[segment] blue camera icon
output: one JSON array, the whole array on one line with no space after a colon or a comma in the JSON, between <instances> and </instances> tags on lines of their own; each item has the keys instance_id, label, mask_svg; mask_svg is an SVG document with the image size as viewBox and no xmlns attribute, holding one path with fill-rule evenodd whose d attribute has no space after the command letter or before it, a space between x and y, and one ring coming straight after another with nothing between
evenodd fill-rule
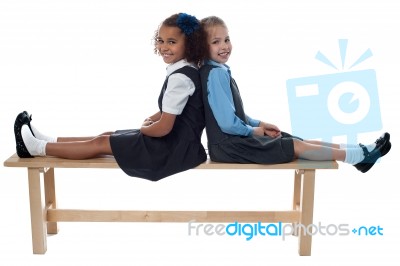
<instances>
[{"instance_id":1,"label":"blue camera icon","mask_svg":"<svg viewBox=\"0 0 400 266\"><path fill-rule=\"evenodd\" d=\"M293 134L306 139L321 139L327 141L331 141L334 136L347 136L347 140L357 141L357 134L380 130L382 126L378 93L376 78L376 74L373 69L365 70L346 72L316 76L305 77L290 79L286 82L292 130Z\"/></svg>"}]
</instances>

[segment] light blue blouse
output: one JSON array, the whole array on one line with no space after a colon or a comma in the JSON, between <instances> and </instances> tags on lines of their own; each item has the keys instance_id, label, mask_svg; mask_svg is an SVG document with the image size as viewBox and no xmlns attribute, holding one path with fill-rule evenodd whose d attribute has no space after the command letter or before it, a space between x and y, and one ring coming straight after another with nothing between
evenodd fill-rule
<instances>
[{"instance_id":1,"label":"light blue blouse","mask_svg":"<svg viewBox=\"0 0 400 266\"><path fill-rule=\"evenodd\" d=\"M235 108L232 94L230 86L230 78L231 78L229 66L209 60L205 63L211 65L218 67L212 69L209 74L207 86L208 94L208 99L211 109L218 124L222 131L227 134L245 136L251 136L253 133L253 127L257 127L260 123L260 120L253 119L246 115L249 123L248 125L235 114Z\"/></svg>"}]
</instances>

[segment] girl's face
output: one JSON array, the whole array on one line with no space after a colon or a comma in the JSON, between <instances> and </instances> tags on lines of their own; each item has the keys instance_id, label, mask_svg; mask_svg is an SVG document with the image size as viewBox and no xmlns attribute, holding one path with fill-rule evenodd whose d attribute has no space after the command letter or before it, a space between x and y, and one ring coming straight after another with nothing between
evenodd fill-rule
<instances>
[{"instance_id":1,"label":"girl's face","mask_svg":"<svg viewBox=\"0 0 400 266\"><path fill-rule=\"evenodd\" d=\"M209 53L210 59L222 64L225 64L228 60L230 56L232 49L232 45L230 41L230 38L228 34L228 29L221 25L211 27L207 29L207 36L208 34L207 40L209 49Z\"/></svg>"},{"instance_id":2,"label":"girl's face","mask_svg":"<svg viewBox=\"0 0 400 266\"><path fill-rule=\"evenodd\" d=\"M159 53L162 57L164 62L168 64L174 63L184 58L185 58L185 36L178 27L165 26L161 26L158 32L158 36L156 40L156 46Z\"/></svg>"}]
</instances>

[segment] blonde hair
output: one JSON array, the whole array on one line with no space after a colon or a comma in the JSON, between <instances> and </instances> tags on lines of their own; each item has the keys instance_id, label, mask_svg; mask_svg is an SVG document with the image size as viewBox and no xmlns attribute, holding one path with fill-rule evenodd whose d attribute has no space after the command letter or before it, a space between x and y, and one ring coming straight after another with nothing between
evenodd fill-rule
<instances>
[{"instance_id":1,"label":"blonde hair","mask_svg":"<svg viewBox=\"0 0 400 266\"><path fill-rule=\"evenodd\" d=\"M220 18L216 16L211 16L204 18L200 21L201 25L201 26L207 34L207 35L210 33L209 30L217 26L221 26L227 29L228 29L224 21ZM211 58L210 57L210 54L209 49L206 54L207 59Z\"/></svg>"},{"instance_id":2,"label":"blonde hair","mask_svg":"<svg viewBox=\"0 0 400 266\"><path fill-rule=\"evenodd\" d=\"M220 18L216 16L210 16L205 18L204 17L201 21L201 24L204 29L205 30L209 30L207 29L213 27L218 26L222 26L226 28L228 28L227 27L224 21Z\"/></svg>"}]
</instances>

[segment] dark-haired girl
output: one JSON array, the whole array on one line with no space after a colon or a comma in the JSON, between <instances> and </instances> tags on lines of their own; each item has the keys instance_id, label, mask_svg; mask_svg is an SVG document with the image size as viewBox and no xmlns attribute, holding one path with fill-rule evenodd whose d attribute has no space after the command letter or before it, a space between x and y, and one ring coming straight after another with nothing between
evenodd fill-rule
<instances>
[{"instance_id":1,"label":"dark-haired girl","mask_svg":"<svg viewBox=\"0 0 400 266\"><path fill-rule=\"evenodd\" d=\"M192 16L182 12L171 16L162 22L154 36L155 52L162 57L163 61L168 64L167 71L167 77L163 85L158 101L159 111L145 119L140 129L124 130L119 130L115 132L107 132L95 137L64 137L54 138L44 135L32 125L30 115L25 111L19 114L16 119L14 128L18 155L27 158L35 156L52 156L70 159L86 159L96 157L100 155L113 155L121 169L128 175L156 181L173 174L195 167L205 161L207 157L204 148L201 143L201 135L205 125L204 113L198 69L199 63L203 60L206 46L206 37L198 19Z\"/></svg>"}]
</instances>

